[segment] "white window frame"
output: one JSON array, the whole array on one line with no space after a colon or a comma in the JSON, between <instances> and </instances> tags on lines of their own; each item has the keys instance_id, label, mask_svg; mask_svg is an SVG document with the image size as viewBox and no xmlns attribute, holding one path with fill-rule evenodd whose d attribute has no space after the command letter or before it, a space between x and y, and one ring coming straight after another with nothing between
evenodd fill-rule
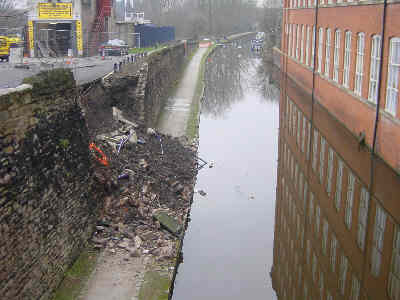
<instances>
[{"instance_id":1,"label":"white window frame","mask_svg":"<svg viewBox=\"0 0 400 300\"><path fill-rule=\"evenodd\" d=\"M304 299L308 299L308 288L306 282L304 282Z\"/></svg>"},{"instance_id":2,"label":"white window frame","mask_svg":"<svg viewBox=\"0 0 400 300\"><path fill-rule=\"evenodd\" d=\"M316 30L314 25L312 28L312 38L311 55L311 66L313 70L315 68L314 64L315 56L315 48L316 34Z\"/></svg>"},{"instance_id":3,"label":"white window frame","mask_svg":"<svg viewBox=\"0 0 400 300\"><path fill-rule=\"evenodd\" d=\"M300 62L303 63L304 59L304 29L305 25L301 25L301 40L300 57Z\"/></svg>"},{"instance_id":4,"label":"white window frame","mask_svg":"<svg viewBox=\"0 0 400 300\"><path fill-rule=\"evenodd\" d=\"M288 45L288 56L290 56L291 58L292 54L292 49L291 45L292 41L292 33L293 27L292 29L292 24L289 24L289 30Z\"/></svg>"},{"instance_id":5,"label":"white window frame","mask_svg":"<svg viewBox=\"0 0 400 300\"><path fill-rule=\"evenodd\" d=\"M330 147L329 146L328 155L328 161L327 180L326 189L327 193L330 197L331 194L332 188L332 182L333 168L334 152L332 148Z\"/></svg>"},{"instance_id":6,"label":"white window frame","mask_svg":"<svg viewBox=\"0 0 400 300\"><path fill-rule=\"evenodd\" d=\"M306 216L307 203L308 193L308 183L305 179L304 185L303 196L303 209Z\"/></svg>"},{"instance_id":7,"label":"white window frame","mask_svg":"<svg viewBox=\"0 0 400 300\"><path fill-rule=\"evenodd\" d=\"M316 222L315 220L315 230L317 235L319 235L320 227L321 211L320 207L317 203L315 213Z\"/></svg>"},{"instance_id":8,"label":"white window frame","mask_svg":"<svg viewBox=\"0 0 400 300\"><path fill-rule=\"evenodd\" d=\"M299 288L301 286L302 276L302 265L299 266L298 277L298 284Z\"/></svg>"},{"instance_id":9,"label":"white window frame","mask_svg":"<svg viewBox=\"0 0 400 300\"><path fill-rule=\"evenodd\" d=\"M317 129L314 129L313 144L313 151L312 164L312 168L316 173L317 161L317 155L319 138L318 131Z\"/></svg>"},{"instance_id":10,"label":"white window frame","mask_svg":"<svg viewBox=\"0 0 400 300\"><path fill-rule=\"evenodd\" d=\"M359 32L357 36L357 42L356 63L355 82L354 89L354 93L359 96L362 96L363 74L364 75L363 69L364 67L364 62L365 40L365 35L363 32Z\"/></svg>"},{"instance_id":11,"label":"white window frame","mask_svg":"<svg viewBox=\"0 0 400 300\"><path fill-rule=\"evenodd\" d=\"M397 226L396 224L394 236L392 256L391 267L389 275L388 288L388 293L391 299L394 300L399 300L400 298L400 232L398 224Z\"/></svg>"},{"instance_id":12,"label":"white window frame","mask_svg":"<svg viewBox=\"0 0 400 300\"><path fill-rule=\"evenodd\" d=\"M322 251L325 256L327 252L327 241L328 237L329 225L326 219L324 217L323 221L322 238Z\"/></svg>"},{"instance_id":13,"label":"white window frame","mask_svg":"<svg viewBox=\"0 0 400 300\"><path fill-rule=\"evenodd\" d=\"M310 240L308 239L307 239L306 244L306 257L307 265L310 265L311 248Z\"/></svg>"},{"instance_id":14,"label":"white window frame","mask_svg":"<svg viewBox=\"0 0 400 300\"><path fill-rule=\"evenodd\" d=\"M311 26L307 25L306 30L306 42L305 55L306 55L305 59L305 63L307 66L310 65L310 59L309 55L310 47L310 27Z\"/></svg>"},{"instance_id":15,"label":"white window frame","mask_svg":"<svg viewBox=\"0 0 400 300\"><path fill-rule=\"evenodd\" d=\"M332 233L331 241L330 256L330 260L331 268L332 272L335 272L336 266L336 259L337 253L338 241L335 235Z\"/></svg>"},{"instance_id":16,"label":"white window frame","mask_svg":"<svg viewBox=\"0 0 400 300\"><path fill-rule=\"evenodd\" d=\"M335 202L335 206L338 211L340 210L342 194L343 174L344 163L343 162L340 158L338 158L338 162L337 177L336 185Z\"/></svg>"},{"instance_id":17,"label":"white window frame","mask_svg":"<svg viewBox=\"0 0 400 300\"><path fill-rule=\"evenodd\" d=\"M295 120L297 116L297 109L296 105L293 105L292 123L291 133L292 137L295 133L296 120Z\"/></svg>"},{"instance_id":18,"label":"white window frame","mask_svg":"<svg viewBox=\"0 0 400 300\"><path fill-rule=\"evenodd\" d=\"M294 26L293 35L293 40L292 49L293 47L292 53L292 57L295 58L296 56L296 51L297 35L297 29L299 25L295 24Z\"/></svg>"},{"instance_id":19,"label":"white window frame","mask_svg":"<svg viewBox=\"0 0 400 300\"><path fill-rule=\"evenodd\" d=\"M350 299L353 300L359 300L360 288L360 282L356 276L354 275L353 274L352 282L352 286Z\"/></svg>"},{"instance_id":20,"label":"white window frame","mask_svg":"<svg viewBox=\"0 0 400 300\"><path fill-rule=\"evenodd\" d=\"M304 182L304 175L302 171L300 170L299 182L299 186L298 190L299 194L299 201L301 198L302 194L302 190Z\"/></svg>"},{"instance_id":21,"label":"white window frame","mask_svg":"<svg viewBox=\"0 0 400 300\"><path fill-rule=\"evenodd\" d=\"M381 36L377 35L372 36L371 47L370 70L369 81L369 85L368 100L376 104L377 102L379 90L378 92L378 83L380 79L380 74L381 52Z\"/></svg>"},{"instance_id":22,"label":"white window frame","mask_svg":"<svg viewBox=\"0 0 400 300\"><path fill-rule=\"evenodd\" d=\"M387 215L385 211L381 208L379 204L377 204L376 209L376 214L374 227L373 244L371 264L371 272L373 276L378 277L380 272L381 263L383 251L384 239L384 234L385 232Z\"/></svg>"},{"instance_id":23,"label":"white window frame","mask_svg":"<svg viewBox=\"0 0 400 300\"><path fill-rule=\"evenodd\" d=\"M331 30L332 29L328 28L326 30L326 49L325 56L325 76L329 78L330 67L331 49Z\"/></svg>"},{"instance_id":24,"label":"white window frame","mask_svg":"<svg viewBox=\"0 0 400 300\"><path fill-rule=\"evenodd\" d=\"M310 147L311 137L311 123L312 122L308 121L308 135L307 148L306 159L309 160L310 156L310 149L311 145Z\"/></svg>"},{"instance_id":25,"label":"white window frame","mask_svg":"<svg viewBox=\"0 0 400 300\"><path fill-rule=\"evenodd\" d=\"M324 30L325 29L321 27L319 28L318 43L318 56L317 67L317 71L318 73L322 73L322 64L323 46Z\"/></svg>"},{"instance_id":26,"label":"white window frame","mask_svg":"<svg viewBox=\"0 0 400 300\"><path fill-rule=\"evenodd\" d=\"M349 88L350 77L351 59L351 49L352 35L351 31L346 31L345 34L345 48L344 57L343 76L343 86L347 88Z\"/></svg>"},{"instance_id":27,"label":"white window frame","mask_svg":"<svg viewBox=\"0 0 400 300\"><path fill-rule=\"evenodd\" d=\"M303 152L304 154L305 148L306 132L306 118L303 114L302 134L301 145L301 152Z\"/></svg>"},{"instance_id":28,"label":"white window frame","mask_svg":"<svg viewBox=\"0 0 400 300\"><path fill-rule=\"evenodd\" d=\"M350 229L351 227L352 219L352 215L354 195L355 181L355 177L353 173L349 170L348 178L347 195L345 213L345 223L347 228Z\"/></svg>"},{"instance_id":29,"label":"white window frame","mask_svg":"<svg viewBox=\"0 0 400 300\"><path fill-rule=\"evenodd\" d=\"M345 293L345 289L347 273L348 265L348 260L346 256L342 254L340 267L339 274L339 286L340 292L343 296Z\"/></svg>"},{"instance_id":30,"label":"white window frame","mask_svg":"<svg viewBox=\"0 0 400 300\"><path fill-rule=\"evenodd\" d=\"M362 186L360 195L359 212L358 218L357 239L357 243L361 250L364 250L365 246L365 241L367 226L368 211L369 203L369 198L370 198L368 190L364 187L363 188Z\"/></svg>"},{"instance_id":31,"label":"white window frame","mask_svg":"<svg viewBox=\"0 0 400 300\"><path fill-rule=\"evenodd\" d=\"M312 277L314 282L316 282L317 265L317 259L315 253L315 251L312 256Z\"/></svg>"},{"instance_id":32,"label":"white window frame","mask_svg":"<svg viewBox=\"0 0 400 300\"><path fill-rule=\"evenodd\" d=\"M302 115L301 110L298 110L297 113L297 141L296 139L298 147L300 147L300 141L301 125L301 120L302 122L301 113Z\"/></svg>"},{"instance_id":33,"label":"white window frame","mask_svg":"<svg viewBox=\"0 0 400 300\"><path fill-rule=\"evenodd\" d=\"M310 192L309 209L309 223L312 224L312 220L314 213L314 196L313 192Z\"/></svg>"},{"instance_id":34,"label":"white window frame","mask_svg":"<svg viewBox=\"0 0 400 300\"><path fill-rule=\"evenodd\" d=\"M333 79L335 82L339 82L339 77L340 59L340 49L341 37L341 33L340 29L336 29L335 34L335 41L334 56L333 75Z\"/></svg>"},{"instance_id":35,"label":"white window frame","mask_svg":"<svg viewBox=\"0 0 400 300\"><path fill-rule=\"evenodd\" d=\"M324 276L323 271L320 271L319 282L319 287L321 300L323 300L324 284Z\"/></svg>"},{"instance_id":36,"label":"white window frame","mask_svg":"<svg viewBox=\"0 0 400 300\"><path fill-rule=\"evenodd\" d=\"M397 114L398 103L399 93L400 67L400 37L394 37L390 39L389 59L387 81L386 98L385 111L394 116L398 115Z\"/></svg>"},{"instance_id":37,"label":"white window frame","mask_svg":"<svg viewBox=\"0 0 400 300\"><path fill-rule=\"evenodd\" d=\"M299 60L300 56L300 40L301 42L300 32L301 28L300 25L297 25L296 42L296 50L295 55L296 53L296 59Z\"/></svg>"},{"instance_id":38,"label":"white window frame","mask_svg":"<svg viewBox=\"0 0 400 300\"><path fill-rule=\"evenodd\" d=\"M324 175L324 170L325 164L324 166L325 158L325 152L326 142L325 138L321 135L321 140L320 153L320 157L319 174L319 179L321 184L323 183Z\"/></svg>"}]
</instances>

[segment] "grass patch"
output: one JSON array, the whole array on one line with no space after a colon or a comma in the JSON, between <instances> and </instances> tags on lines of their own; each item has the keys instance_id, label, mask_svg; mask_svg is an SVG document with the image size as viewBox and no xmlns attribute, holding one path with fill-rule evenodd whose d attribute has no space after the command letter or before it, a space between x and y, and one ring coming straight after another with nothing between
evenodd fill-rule
<instances>
[{"instance_id":1,"label":"grass patch","mask_svg":"<svg viewBox=\"0 0 400 300\"><path fill-rule=\"evenodd\" d=\"M151 51L157 49L156 47L148 47L146 48L133 48L129 49L129 54L133 54L146 52Z\"/></svg>"},{"instance_id":2,"label":"grass patch","mask_svg":"<svg viewBox=\"0 0 400 300\"><path fill-rule=\"evenodd\" d=\"M161 276L158 272L152 271L147 271L144 277L144 282L140 289L139 294L139 300L168 300L169 293L169 289L171 284L171 281L168 276Z\"/></svg>"},{"instance_id":3,"label":"grass patch","mask_svg":"<svg viewBox=\"0 0 400 300\"><path fill-rule=\"evenodd\" d=\"M67 271L63 280L60 285L55 292L52 300L75 300L79 295L93 270L97 260L98 252L91 248L87 248L82 252L78 258L74 263Z\"/></svg>"},{"instance_id":4,"label":"grass patch","mask_svg":"<svg viewBox=\"0 0 400 300\"><path fill-rule=\"evenodd\" d=\"M197 80L196 89L193 101L191 107L190 114L186 130L186 136L191 140L197 138L199 134L198 129L198 123L199 125L198 119L200 111L200 101L203 95L204 89L205 64L208 57L213 51L217 47L214 43L206 52L203 56L201 60L199 74Z\"/></svg>"},{"instance_id":5,"label":"grass patch","mask_svg":"<svg viewBox=\"0 0 400 300\"><path fill-rule=\"evenodd\" d=\"M129 54L133 54L147 52L156 52L168 47L168 46L159 45L159 46L152 47L140 48L133 48L129 49Z\"/></svg>"}]
</instances>

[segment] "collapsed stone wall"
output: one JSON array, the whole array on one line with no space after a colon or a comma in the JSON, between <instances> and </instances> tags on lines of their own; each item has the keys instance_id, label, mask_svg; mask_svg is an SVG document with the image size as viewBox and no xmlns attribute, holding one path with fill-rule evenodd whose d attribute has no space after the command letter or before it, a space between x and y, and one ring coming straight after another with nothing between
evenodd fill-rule
<instances>
[{"instance_id":1,"label":"collapsed stone wall","mask_svg":"<svg viewBox=\"0 0 400 300\"><path fill-rule=\"evenodd\" d=\"M151 55L140 71L127 68L124 72L115 77L109 87L99 80L76 89L72 72L60 69L44 72L27 80L24 89L0 96L0 258L2 262L0 266L0 295L6 299L49 299L53 290L59 285L67 268L75 259L84 245L93 233L97 217L103 212L103 201L108 180L98 176L88 145L98 133L108 132L113 123L112 107L119 107L129 119L139 121L143 124L155 124L168 91L179 77L185 60L185 46L181 43ZM194 42L186 48L187 56L198 46Z\"/></svg>"},{"instance_id":2,"label":"collapsed stone wall","mask_svg":"<svg viewBox=\"0 0 400 300\"><path fill-rule=\"evenodd\" d=\"M122 72L113 74L106 82L104 91L108 104L122 110L127 117L150 127L155 127L162 109L170 93L171 89L177 82L182 74L183 68L188 59L191 55L198 47L198 42L192 41L185 43L179 43L163 49L149 55L144 63L135 64L127 63L123 65ZM88 97L98 99L92 92Z\"/></svg>"},{"instance_id":3,"label":"collapsed stone wall","mask_svg":"<svg viewBox=\"0 0 400 300\"><path fill-rule=\"evenodd\" d=\"M1 238L0 249L0 294L3 299L48 299L52 291L62 279L64 272L78 254L92 233L97 209L102 204L92 197L97 185L93 180L87 127L80 108L75 101L75 82L71 71L59 69L42 73L26 81L33 86L24 90L0 96L0 234Z\"/></svg>"}]
</instances>

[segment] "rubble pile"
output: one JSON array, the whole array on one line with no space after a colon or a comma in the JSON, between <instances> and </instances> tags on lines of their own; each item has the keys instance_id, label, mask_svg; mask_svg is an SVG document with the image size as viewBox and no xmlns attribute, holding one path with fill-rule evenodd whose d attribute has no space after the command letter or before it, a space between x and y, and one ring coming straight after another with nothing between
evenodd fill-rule
<instances>
[{"instance_id":1,"label":"rubble pile","mask_svg":"<svg viewBox=\"0 0 400 300\"><path fill-rule=\"evenodd\" d=\"M103 211L99 220L96 232L92 239L96 246L100 248L106 247L112 252L121 250L129 252L132 257L145 255L153 256L159 259L177 257L177 240L181 237L190 207L193 194L195 177L197 172L196 144L189 145L187 140L175 138L157 133L153 129L133 123L123 118L120 111L113 109L114 121L109 132L105 132L96 136L93 144L93 155L96 160L95 176L106 188L108 194L105 198Z\"/></svg>"}]
</instances>

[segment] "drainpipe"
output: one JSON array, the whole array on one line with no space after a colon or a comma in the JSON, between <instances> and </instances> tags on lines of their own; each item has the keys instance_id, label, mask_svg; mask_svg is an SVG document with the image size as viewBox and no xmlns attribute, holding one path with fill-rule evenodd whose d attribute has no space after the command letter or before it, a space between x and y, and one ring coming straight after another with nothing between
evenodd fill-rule
<instances>
[{"instance_id":1,"label":"drainpipe","mask_svg":"<svg viewBox=\"0 0 400 300\"><path fill-rule=\"evenodd\" d=\"M385 33L386 14L387 6L387 0L384 0L383 12L382 19L382 27L381 36L380 47L381 51L380 56L380 61L379 76L380 80L378 82L378 95L376 113L374 128L374 131L372 147L372 160L374 156L376 149L376 143L378 126L379 120L380 106L382 94L381 87L381 82L383 70L383 60ZM373 169L371 169L371 178L372 178L373 173ZM373 182L372 179L371 180L371 187Z\"/></svg>"},{"instance_id":2,"label":"drainpipe","mask_svg":"<svg viewBox=\"0 0 400 300\"><path fill-rule=\"evenodd\" d=\"M312 99L311 106L311 114L310 121L311 125L310 130L310 136L309 141L310 141L308 146L311 152L312 147L313 139L314 139L313 130L314 127L313 122L314 107L315 101L315 73L317 57L318 53L317 52L317 46L318 18L319 0L314 0L316 1L315 14L314 23L315 21L315 35L313 31L314 45L314 55L313 59L312 76L312 86L311 101ZM308 166L310 166L311 158L311 153L310 154Z\"/></svg>"},{"instance_id":3,"label":"drainpipe","mask_svg":"<svg viewBox=\"0 0 400 300\"><path fill-rule=\"evenodd\" d=\"M378 94L376 112L372 145L371 156L370 178L369 191L369 195L368 209L367 222L373 218L373 214L371 210L371 199L373 194L374 172L374 167L376 147L377 135L378 126L379 120L381 97L382 98L381 84L383 69L383 58L385 41L385 28L386 20L387 0L384 0L382 18L380 47L381 51L380 56L379 79L377 87L378 89ZM368 271L368 259L367 255L364 255L363 264L363 271L360 285L361 289L363 289L365 278L366 271ZM370 226L367 225L366 233L365 238L364 251L366 252L369 243L367 237L369 236Z\"/></svg>"}]
</instances>

